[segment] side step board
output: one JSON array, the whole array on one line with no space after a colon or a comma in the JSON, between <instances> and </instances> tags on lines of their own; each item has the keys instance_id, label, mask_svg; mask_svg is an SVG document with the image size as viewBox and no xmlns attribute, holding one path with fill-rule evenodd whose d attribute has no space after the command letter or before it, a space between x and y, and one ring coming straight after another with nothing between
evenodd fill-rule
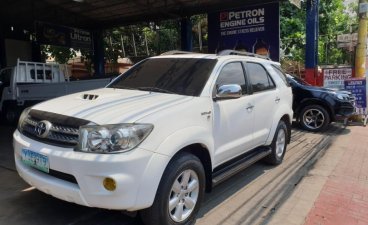
<instances>
[{"instance_id":1,"label":"side step board","mask_svg":"<svg viewBox=\"0 0 368 225\"><path fill-rule=\"evenodd\" d=\"M248 167L259 160L270 154L271 154L271 148L269 147L261 147L255 149L232 160L230 160L230 162L220 166L216 168L215 169L213 174L212 185L215 186L221 183L232 176Z\"/></svg>"}]
</instances>

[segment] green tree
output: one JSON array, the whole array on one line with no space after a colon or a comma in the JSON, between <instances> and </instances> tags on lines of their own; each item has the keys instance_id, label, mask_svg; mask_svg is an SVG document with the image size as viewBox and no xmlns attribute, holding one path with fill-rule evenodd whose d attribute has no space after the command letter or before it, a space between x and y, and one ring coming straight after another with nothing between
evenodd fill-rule
<instances>
[{"instance_id":1,"label":"green tree","mask_svg":"<svg viewBox=\"0 0 368 225\"><path fill-rule=\"evenodd\" d=\"M282 2L280 12L281 20L280 18L280 23L281 49L281 56L283 60L285 58L300 62L304 61L305 51L305 33L306 25L305 27L306 13L306 6L305 2L301 2L301 10L288 2Z\"/></svg>"},{"instance_id":2,"label":"green tree","mask_svg":"<svg viewBox=\"0 0 368 225\"><path fill-rule=\"evenodd\" d=\"M320 28L319 49L319 62L325 64L342 64L349 60L350 56L349 52L343 49L337 47L337 35L341 34L345 34L350 32L350 27L356 22L346 11L343 0L320 0L319 23Z\"/></svg>"},{"instance_id":3,"label":"green tree","mask_svg":"<svg viewBox=\"0 0 368 225\"><path fill-rule=\"evenodd\" d=\"M319 46L318 44L319 52L319 64L337 64L347 62L350 58L350 54L347 50L338 48L336 41L337 35L350 32L350 26L352 26L354 32L354 26L355 20L352 14L347 12L348 9L343 5L343 0L321 0L319 6ZM306 17L306 2L303 0L301 10L287 2L281 3L281 26L281 41L282 57L296 61L304 62L305 58L305 43L306 29L305 25Z\"/></svg>"},{"instance_id":4,"label":"green tree","mask_svg":"<svg viewBox=\"0 0 368 225\"><path fill-rule=\"evenodd\" d=\"M43 45L41 49L43 57L44 56L48 56L48 55L54 58L56 62L61 64L65 64L67 63L69 59L71 59L76 56L76 51L73 49L64 47L48 45Z\"/></svg>"}]
</instances>

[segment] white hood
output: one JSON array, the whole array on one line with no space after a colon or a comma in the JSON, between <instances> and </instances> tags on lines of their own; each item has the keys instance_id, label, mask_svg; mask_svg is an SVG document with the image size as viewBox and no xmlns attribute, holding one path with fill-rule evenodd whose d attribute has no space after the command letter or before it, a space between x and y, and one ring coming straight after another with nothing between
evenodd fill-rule
<instances>
[{"instance_id":1,"label":"white hood","mask_svg":"<svg viewBox=\"0 0 368 225\"><path fill-rule=\"evenodd\" d=\"M41 103L33 107L34 109L51 112L68 116L85 119L93 122L99 124L132 123L152 113L157 113L165 108L184 103L192 99L194 97L170 94L133 90L129 90L106 88L103 89L91 90L61 97ZM97 98L93 100L84 99L85 94L97 96Z\"/></svg>"}]
</instances>

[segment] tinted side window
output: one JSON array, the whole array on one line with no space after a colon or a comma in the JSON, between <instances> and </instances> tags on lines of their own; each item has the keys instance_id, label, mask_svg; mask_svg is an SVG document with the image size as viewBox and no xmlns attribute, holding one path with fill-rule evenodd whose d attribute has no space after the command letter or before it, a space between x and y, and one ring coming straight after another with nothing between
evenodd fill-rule
<instances>
[{"instance_id":1,"label":"tinted side window","mask_svg":"<svg viewBox=\"0 0 368 225\"><path fill-rule=\"evenodd\" d=\"M247 91L245 79L244 72L242 65L240 62L235 62L227 64L222 68L222 69L217 79L216 84L216 88L217 88L222 85L233 84L237 84L241 86L243 94L246 94Z\"/></svg>"},{"instance_id":2,"label":"tinted side window","mask_svg":"<svg viewBox=\"0 0 368 225\"><path fill-rule=\"evenodd\" d=\"M249 78L252 86L253 92L258 92L267 90L275 88L275 85L273 81L264 68L264 67L259 64L255 63L246 63L246 66L249 73Z\"/></svg>"},{"instance_id":3,"label":"tinted side window","mask_svg":"<svg viewBox=\"0 0 368 225\"><path fill-rule=\"evenodd\" d=\"M283 81L284 82L286 86L290 86L289 82L288 82L285 74L282 69L278 66L274 65L271 66L273 67L275 71Z\"/></svg>"}]
</instances>

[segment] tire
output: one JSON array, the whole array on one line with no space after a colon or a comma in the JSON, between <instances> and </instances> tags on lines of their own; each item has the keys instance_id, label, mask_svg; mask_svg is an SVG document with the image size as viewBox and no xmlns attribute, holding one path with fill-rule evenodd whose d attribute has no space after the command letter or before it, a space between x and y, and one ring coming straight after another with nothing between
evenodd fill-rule
<instances>
[{"instance_id":1,"label":"tire","mask_svg":"<svg viewBox=\"0 0 368 225\"><path fill-rule=\"evenodd\" d=\"M9 106L5 107L1 115L2 118L1 118L5 125L6 124L11 125L15 125L17 122L20 115L20 109L16 107L12 106Z\"/></svg>"},{"instance_id":2,"label":"tire","mask_svg":"<svg viewBox=\"0 0 368 225\"><path fill-rule=\"evenodd\" d=\"M309 131L316 132L323 131L330 123L330 118L329 114L325 108L319 105L310 105L306 106L300 111L299 116L299 122L302 128Z\"/></svg>"},{"instance_id":3,"label":"tire","mask_svg":"<svg viewBox=\"0 0 368 225\"><path fill-rule=\"evenodd\" d=\"M17 107L6 105L8 106L4 106L3 110L0 115L1 119L1 123L3 124L10 125L15 125L18 121L18 119L20 115L20 111Z\"/></svg>"},{"instance_id":4,"label":"tire","mask_svg":"<svg viewBox=\"0 0 368 225\"><path fill-rule=\"evenodd\" d=\"M288 137L289 133L288 128L284 121L281 120L278 125L272 142L270 146L271 148L271 154L266 157L265 157L264 161L269 164L274 165L278 165L282 163L286 150L288 139Z\"/></svg>"},{"instance_id":5,"label":"tire","mask_svg":"<svg viewBox=\"0 0 368 225\"><path fill-rule=\"evenodd\" d=\"M157 191L153 205L149 208L142 210L139 212L141 219L145 225L190 225L195 223L196 217L197 214L204 196L205 186L205 174L203 166L199 159L194 155L187 153L181 153L174 157L167 167L163 175ZM169 201L173 202L171 212L169 208ZM189 181L186 183L183 179L188 180L183 177L188 177L189 174ZM186 192L189 188L193 189L191 192L187 193Z\"/></svg>"}]
</instances>

